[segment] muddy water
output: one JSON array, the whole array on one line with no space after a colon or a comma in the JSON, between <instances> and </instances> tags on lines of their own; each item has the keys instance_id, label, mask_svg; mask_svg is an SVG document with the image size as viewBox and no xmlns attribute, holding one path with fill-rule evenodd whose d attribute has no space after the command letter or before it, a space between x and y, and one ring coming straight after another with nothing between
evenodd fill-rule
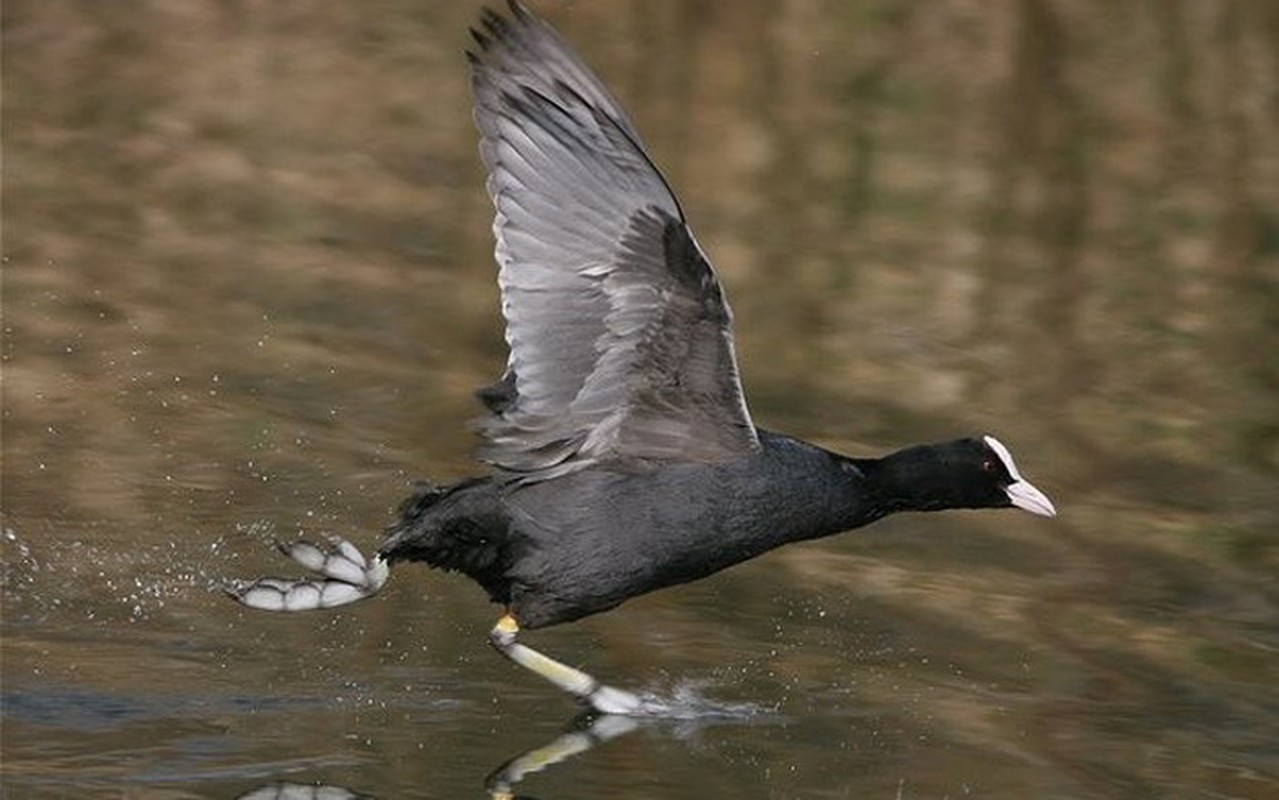
<instances>
[{"instance_id":1,"label":"muddy water","mask_svg":"<svg viewBox=\"0 0 1279 800\"><path fill-rule=\"evenodd\" d=\"M514 791L553 798L1279 797L1279 415L1279 284L1279 118L1274 101L1279 18L1269 4L929 3L786 4L594 3L547 9L627 102L719 269L737 313L739 352L757 422L858 455L971 432L996 432L1063 513L1053 521L1005 512L899 517L852 535L785 549L696 584L659 593L529 640L620 685L685 703L689 718L638 727L577 720L572 704L491 653L484 638L496 612L466 580L407 566L377 600L331 613L281 617L241 610L216 593L218 581L286 568L267 545L273 538L332 531L370 545L415 477L446 480L470 473L472 388L496 377L504 357L491 270L490 218L474 148L461 52L474 7L393 2L330 8L192 4L6 3L3 420L3 780L5 797L230 797L306 784L378 797L485 797L485 778L527 750L556 742ZM492 780L499 790L531 762Z\"/></svg>"}]
</instances>

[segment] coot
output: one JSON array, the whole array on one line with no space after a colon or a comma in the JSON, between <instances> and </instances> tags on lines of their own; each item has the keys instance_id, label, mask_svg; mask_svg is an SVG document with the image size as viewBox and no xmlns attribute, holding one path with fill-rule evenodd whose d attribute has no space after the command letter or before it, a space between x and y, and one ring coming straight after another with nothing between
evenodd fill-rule
<instances>
[{"instance_id":1,"label":"coot","mask_svg":"<svg viewBox=\"0 0 1279 800\"><path fill-rule=\"evenodd\" d=\"M485 10L470 59L480 148L496 213L493 226L509 357L503 379L478 394L489 412L479 424L490 475L443 487L423 485L406 501L374 559L342 539L286 544L282 549L317 576L302 580L265 578L228 587L233 597L254 608L291 611L337 606L377 593L395 561L417 561L472 577L505 612L489 636L499 651L602 712L645 713L645 702L515 642L518 629L549 626L607 610L654 589L695 580L782 545L858 528L893 512L1013 507L1053 517L1053 503L1021 476L1007 448L991 435L913 446L880 458L850 458L754 425L743 399L726 298L673 193L650 159L631 120L595 74L551 27L513 0L509 17Z\"/></svg>"}]
</instances>

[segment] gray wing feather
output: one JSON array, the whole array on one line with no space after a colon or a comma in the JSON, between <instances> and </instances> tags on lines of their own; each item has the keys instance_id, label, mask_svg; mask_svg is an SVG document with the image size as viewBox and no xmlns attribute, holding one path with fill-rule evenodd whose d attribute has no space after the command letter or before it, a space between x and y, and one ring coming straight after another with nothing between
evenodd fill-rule
<instances>
[{"instance_id":1,"label":"gray wing feather","mask_svg":"<svg viewBox=\"0 0 1279 800\"><path fill-rule=\"evenodd\" d=\"M542 480L609 459L717 461L758 449L758 441L743 399L733 348L730 313L712 269L686 225L679 204L643 149L632 122L601 83L552 28L513 1L511 19L487 11L475 36L481 51L472 57L475 116L495 214L496 254L510 356L503 381L480 393L492 415L479 422L487 442L480 455L523 481Z\"/></svg>"}]
</instances>

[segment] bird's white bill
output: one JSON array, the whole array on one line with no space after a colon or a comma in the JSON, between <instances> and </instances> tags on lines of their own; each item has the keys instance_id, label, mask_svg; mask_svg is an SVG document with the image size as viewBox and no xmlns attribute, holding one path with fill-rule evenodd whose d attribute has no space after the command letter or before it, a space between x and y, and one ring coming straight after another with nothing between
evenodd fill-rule
<instances>
[{"instance_id":1,"label":"bird's white bill","mask_svg":"<svg viewBox=\"0 0 1279 800\"><path fill-rule=\"evenodd\" d=\"M1027 481L1021 479L1004 488L1012 505L1035 514L1048 517L1055 517L1057 512L1054 505L1047 496Z\"/></svg>"}]
</instances>

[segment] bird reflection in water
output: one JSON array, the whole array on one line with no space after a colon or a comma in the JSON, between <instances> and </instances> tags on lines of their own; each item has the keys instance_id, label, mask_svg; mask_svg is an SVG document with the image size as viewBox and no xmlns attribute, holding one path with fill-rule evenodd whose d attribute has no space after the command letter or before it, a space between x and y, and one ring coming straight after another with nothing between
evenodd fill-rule
<instances>
[{"instance_id":1,"label":"bird reflection in water","mask_svg":"<svg viewBox=\"0 0 1279 800\"><path fill-rule=\"evenodd\" d=\"M587 713L575 718L567 731L545 745L530 750L504 763L490 774L485 782L491 800L516 800L519 796L514 793L514 786L530 775L540 772L602 744L634 731L642 726L655 724L655 719L620 715L596 715Z\"/></svg>"},{"instance_id":2,"label":"bird reflection in water","mask_svg":"<svg viewBox=\"0 0 1279 800\"><path fill-rule=\"evenodd\" d=\"M673 704L669 708L674 713L667 717L652 716L642 717L583 712L569 722L564 732L550 741L511 758L489 773L483 784L490 800L533 800L532 796L515 794L515 787L530 776L544 771L613 740L644 728L663 728L677 739L685 739L709 725L744 724L778 719L749 706L714 708L677 707ZM238 800L370 800L376 796L335 785L274 782L239 796Z\"/></svg>"}]
</instances>

